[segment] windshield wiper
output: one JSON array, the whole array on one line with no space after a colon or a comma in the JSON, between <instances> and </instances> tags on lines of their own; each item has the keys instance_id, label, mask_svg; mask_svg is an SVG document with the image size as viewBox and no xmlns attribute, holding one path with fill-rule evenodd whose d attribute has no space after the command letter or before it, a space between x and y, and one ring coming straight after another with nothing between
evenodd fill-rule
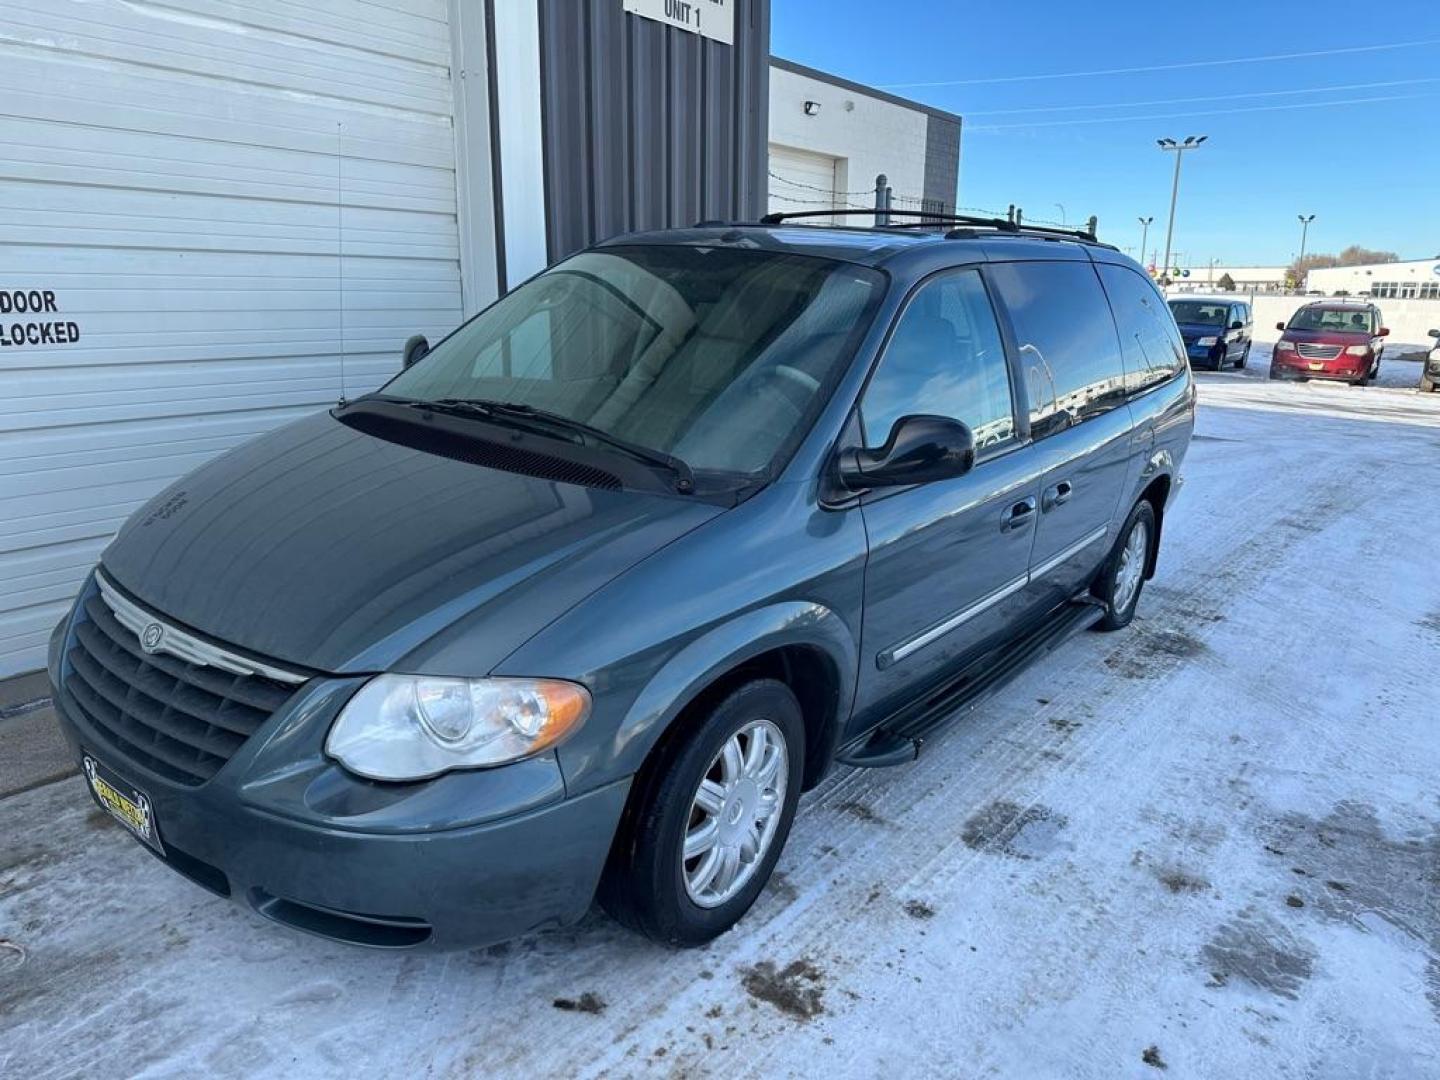
<instances>
[{"instance_id":1,"label":"windshield wiper","mask_svg":"<svg viewBox=\"0 0 1440 1080\"><path fill-rule=\"evenodd\" d=\"M593 426L563 415L529 405L484 399L442 398L431 401L417 400L412 403L417 407L458 414L472 414L489 418L518 419L552 431L556 429L590 439L639 461L664 469L674 477L676 490L687 494L693 491L695 486L693 470L683 459L634 443Z\"/></svg>"}]
</instances>

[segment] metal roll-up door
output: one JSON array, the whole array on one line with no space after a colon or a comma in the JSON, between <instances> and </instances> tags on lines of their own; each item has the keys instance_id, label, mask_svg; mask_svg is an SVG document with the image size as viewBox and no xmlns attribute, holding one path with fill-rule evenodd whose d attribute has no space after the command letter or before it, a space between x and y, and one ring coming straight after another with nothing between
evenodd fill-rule
<instances>
[{"instance_id":1,"label":"metal roll-up door","mask_svg":"<svg viewBox=\"0 0 1440 1080\"><path fill-rule=\"evenodd\" d=\"M152 494L219 451L335 400L341 393L342 335L346 390L369 390L398 368L401 343L415 331L437 337L462 318L447 0L9 0L0 15L0 410L0 676L41 666L49 633L117 526Z\"/></svg>"},{"instance_id":2,"label":"metal roll-up door","mask_svg":"<svg viewBox=\"0 0 1440 1080\"><path fill-rule=\"evenodd\" d=\"M770 211L830 210L844 206L844 201L837 192L837 159L830 156L771 144L769 148L769 197L768 206Z\"/></svg>"}]
</instances>

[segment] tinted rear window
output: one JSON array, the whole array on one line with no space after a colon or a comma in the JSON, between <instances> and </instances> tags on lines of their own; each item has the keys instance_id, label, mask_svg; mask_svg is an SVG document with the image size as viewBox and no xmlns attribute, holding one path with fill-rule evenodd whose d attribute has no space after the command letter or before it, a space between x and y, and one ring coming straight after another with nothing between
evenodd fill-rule
<instances>
[{"instance_id":1,"label":"tinted rear window","mask_svg":"<svg viewBox=\"0 0 1440 1080\"><path fill-rule=\"evenodd\" d=\"M1100 265L1098 270L1113 309L1127 368L1127 388L1134 393L1167 380L1185 369L1186 363L1184 346L1175 323L1179 313L1173 319L1163 299L1151 281L1126 266Z\"/></svg>"},{"instance_id":2,"label":"tinted rear window","mask_svg":"<svg viewBox=\"0 0 1440 1080\"><path fill-rule=\"evenodd\" d=\"M1066 426L1065 413L1078 422L1117 406L1124 400L1125 371L1110 310L1093 266L1087 262L1027 262L992 265L986 269L1014 323L1030 408L1031 431L1036 439Z\"/></svg>"}]
</instances>

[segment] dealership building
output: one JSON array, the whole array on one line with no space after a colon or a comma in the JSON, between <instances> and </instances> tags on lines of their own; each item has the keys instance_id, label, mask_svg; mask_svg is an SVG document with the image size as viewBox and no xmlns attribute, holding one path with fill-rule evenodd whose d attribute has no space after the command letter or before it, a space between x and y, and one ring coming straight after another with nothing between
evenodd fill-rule
<instances>
[{"instance_id":1,"label":"dealership building","mask_svg":"<svg viewBox=\"0 0 1440 1080\"><path fill-rule=\"evenodd\" d=\"M1440 299L1440 258L1315 269L1307 273L1306 288L1332 296L1341 293L1353 296L1367 295L1377 299Z\"/></svg>"},{"instance_id":2,"label":"dealership building","mask_svg":"<svg viewBox=\"0 0 1440 1080\"><path fill-rule=\"evenodd\" d=\"M626 231L714 220L754 220L767 210L872 205L875 174L887 173L896 198L952 209L958 172L960 119L770 57L769 0L332 0L169 0L165 3L10 0L0 76L0 299L0 677L41 667L47 636L118 525L157 491L217 453L340 398L371 389L398 368L402 343L417 331L433 339L546 265L592 242Z\"/></svg>"}]
</instances>

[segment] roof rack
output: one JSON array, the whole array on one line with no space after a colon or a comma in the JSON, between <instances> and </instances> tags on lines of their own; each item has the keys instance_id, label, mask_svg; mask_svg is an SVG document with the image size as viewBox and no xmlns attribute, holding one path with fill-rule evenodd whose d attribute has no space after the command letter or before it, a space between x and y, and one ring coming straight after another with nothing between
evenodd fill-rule
<instances>
[{"instance_id":1,"label":"roof rack","mask_svg":"<svg viewBox=\"0 0 1440 1080\"><path fill-rule=\"evenodd\" d=\"M898 216L919 219L885 226L895 228L919 228L928 225L956 225L973 228L987 228L1002 232L1061 236L1096 243L1098 239L1093 231L1034 225L1018 222L1013 219L950 214L928 211L878 208L872 209L806 210L802 211L768 213L759 220L762 225L776 225L791 220L807 218L870 215L891 217ZM958 238L965 235L961 230L952 230L946 238Z\"/></svg>"}]
</instances>

